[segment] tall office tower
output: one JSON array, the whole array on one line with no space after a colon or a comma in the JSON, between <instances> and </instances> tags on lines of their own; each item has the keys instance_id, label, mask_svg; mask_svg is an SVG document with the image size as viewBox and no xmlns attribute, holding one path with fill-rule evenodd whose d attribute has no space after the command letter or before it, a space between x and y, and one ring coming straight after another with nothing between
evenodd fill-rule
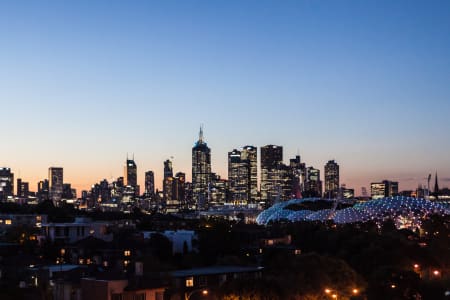
<instances>
[{"instance_id":1,"label":"tall office tower","mask_svg":"<svg viewBox=\"0 0 450 300\"><path fill-rule=\"evenodd\" d=\"M173 170L172 163L168 158L165 162L164 160L164 178L171 177L173 177Z\"/></svg>"},{"instance_id":2,"label":"tall office tower","mask_svg":"<svg viewBox=\"0 0 450 300\"><path fill-rule=\"evenodd\" d=\"M48 178L49 182L49 198L53 203L56 206L58 206L62 198L63 190L63 168L59 167L50 167L49 170Z\"/></svg>"},{"instance_id":3,"label":"tall office tower","mask_svg":"<svg viewBox=\"0 0 450 300\"><path fill-rule=\"evenodd\" d=\"M324 168L325 186L325 193L324 197L332 199L337 198L339 193L339 165L333 160L329 160L326 164Z\"/></svg>"},{"instance_id":4,"label":"tall office tower","mask_svg":"<svg viewBox=\"0 0 450 300\"><path fill-rule=\"evenodd\" d=\"M206 142L204 142L203 132L203 128L201 126L199 136L199 140L197 141L192 149L192 178L193 200L198 210L199 209L207 209L208 205L208 190L211 180L211 151Z\"/></svg>"},{"instance_id":5,"label":"tall office tower","mask_svg":"<svg viewBox=\"0 0 450 300\"><path fill-rule=\"evenodd\" d=\"M228 174L229 196L229 200L236 205L246 205L250 198L250 164L248 160L242 159L242 152L235 149L228 153Z\"/></svg>"},{"instance_id":6,"label":"tall office tower","mask_svg":"<svg viewBox=\"0 0 450 300\"><path fill-rule=\"evenodd\" d=\"M145 173L145 192L146 196L153 196L155 193L154 174L154 172L152 171L148 171L146 172Z\"/></svg>"},{"instance_id":7,"label":"tall office tower","mask_svg":"<svg viewBox=\"0 0 450 300\"><path fill-rule=\"evenodd\" d=\"M128 186L133 187L136 191L137 187L137 166L134 160L135 159L129 159L127 158L125 167L124 168L124 177L125 185Z\"/></svg>"},{"instance_id":8,"label":"tall office tower","mask_svg":"<svg viewBox=\"0 0 450 300\"><path fill-rule=\"evenodd\" d=\"M304 189L304 184L306 176L306 168L305 163L301 163L301 159L299 155L298 155L294 158L290 159L290 164L289 164L292 187L291 189L291 193L294 198L302 198L302 193Z\"/></svg>"},{"instance_id":9,"label":"tall office tower","mask_svg":"<svg viewBox=\"0 0 450 300\"><path fill-rule=\"evenodd\" d=\"M391 181L387 180L383 180L382 182L371 183L371 195L372 199L378 199L386 197L390 197L398 195L398 182Z\"/></svg>"},{"instance_id":10,"label":"tall office tower","mask_svg":"<svg viewBox=\"0 0 450 300\"><path fill-rule=\"evenodd\" d=\"M29 183L27 182L22 181L22 179L18 178L17 181L17 197L26 198L28 198L29 194Z\"/></svg>"},{"instance_id":11,"label":"tall office tower","mask_svg":"<svg viewBox=\"0 0 450 300\"><path fill-rule=\"evenodd\" d=\"M267 145L262 147L261 148L261 201L265 202L267 205L271 205L275 200L280 198L282 191L281 192L280 172L279 170L282 164L283 156L283 150L282 146L271 145Z\"/></svg>"},{"instance_id":12,"label":"tall office tower","mask_svg":"<svg viewBox=\"0 0 450 300\"><path fill-rule=\"evenodd\" d=\"M305 197L321 197L322 195L322 182L320 179L320 170L316 169L312 167L308 167L306 170L305 191L304 190Z\"/></svg>"},{"instance_id":13,"label":"tall office tower","mask_svg":"<svg viewBox=\"0 0 450 300\"><path fill-rule=\"evenodd\" d=\"M257 159L257 148L253 146L244 146L241 152L241 159L248 162L249 168L249 182L248 180L249 186L250 195L249 197L249 201L253 203L256 203L258 199L258 186L257 184L258 180Z\"/></svg>"},{"instance_id":14,"label":"tall office tower","mask_svg":"<svg viewBox=\"0 0 450 300\"><path fill-rule=\"evenodd\" d=\"M12 197L14 192L14 174L12 173L10 168L0 168L0 201L6 201L8 197Z\"/></svg>"}]
</instances>

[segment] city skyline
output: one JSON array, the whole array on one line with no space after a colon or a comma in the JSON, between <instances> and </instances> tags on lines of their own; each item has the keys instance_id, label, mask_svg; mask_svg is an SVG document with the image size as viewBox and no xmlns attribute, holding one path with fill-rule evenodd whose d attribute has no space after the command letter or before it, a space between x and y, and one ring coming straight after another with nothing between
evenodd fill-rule
<instances>
[{"instance_id":1,"label":"city skyline","mask_svg":"<svg viewBox=\"0 0 450 300\"><path fill-rule=\"evenodd\" d=\"M205 137L211 150L212 171L227 178L227 153L245 145L282 145L285 164L298 153L306 164L322 171L326 161L334 159L340 166L340 181L360 194L361 188L384 179L399 181L400 189L415 189L419 183L426 184L428 174L438 172L442 188L450 183L450 140L445 136L450 124L448 116L450 109L450 23L448 2L390 1L379 3L313 3L306 1L289 1L283 4L256 1L217 3L213 4L196 2L176 3L159 2L126 4L103 2L51 3L22 3L5 1L0 4L0 32L5 39L0 51L0 103L7 113L2 116L6 128L0 153L0 166L11 168L16 177L30 183L30 190L36 190L37 182L47 177L49 167L64 167L64 180L80 191L101 180L122 177L126 153L134 153L138 171L138 184L144 188L144 173L149 170L155 171L155 186L161 190L163 177L163 161L172 157L174 170L185 172L191 182L191 149L197 138L198 123L205 123Z\"/></svg>"},{"instance_id":2,"label":"city skyline","mask_svg":"<svg viewBox=\"0 0 450 300\"><path fill-rule=\"evenodd\" d=\"M161 170L146 169L140 170L139 163L136 163L134 152L130 158L127 152L125 161L122 164L122 173L108 178L104 177L93 181L84 187L72 182L69 178L63 181L69 183L77 192L78 197L83 190L88 191L97 183L103 180L114 181L121 177L123 178L125 184L137 188L136 195L146 191L146 179L147 173L152 173L155 189L161 192L164 190L164 181L167 176L173 176L174 169L185 176L187 182L192 182L192 176L186 176L183 174L189 174L193 167L188 171L180 169L173 165L173 156L161 162ZM281 158L280 162L285 166L289 166L294 161L301 158L301 163L305 165L306 169L313 169L319 170L319 177L321 184L320 189L324 197L327 197L326 186L322 186L326 179L326 169L330 163L336 164L335 160L329 160L325 162L320 166L309 164L298 152L295 156L287 157L285 156L282 145L273 145L271 144L258 147L251 145L241 146L241 149L256 148L257 158L257 177L258 191L260 191L262 178L261 167L261 148L279 148L281 154ZM341 182L338 186L355 189L355 196L361 196L361 188L369 189L376 182L383 180L387 180L400 181L400 188L398 191L415 190L420 187L426 188L429 177L419 178L418 183L414 186L408 187L404 187L400 179L390 176L384 176L373 179L360 187L355 187L345 182ZM51 170L59 169L60 170L65 169L64 174L68 171L62 166L52 166L48 167L47 171L49 175L38 179L35 184L20 173L16 173L14 169L8 166L0 166L3 168L9 168L16 178L29 184L29 191L33 191L37 192L37 187L42 180L52 181ZM228 160L226 164L226 170L224 174L217 173L211 166L211 174L217 174L222 178L228 180L230 164L229 160L230 154L238 150L234 149L226 154ZM207 145L203 135L203 129L201 126L199 139L194 145L202 144ZM442 188L448 188L448 178L440 178ZM343 177L337 165L338 178ZM133 177L132 182L128 183L128 175ZM130 165L133 170L131 176L130 174ZM435 180L439 172L435 171ZM430 185L430 189L433 190L433 185ZM18 187L14 187L15 193ZM279 157L274 160L278 161ZM432 172L428 174L431 176ZM62 185L62 178L60 183Z\"/></svg>"}]
</instances>

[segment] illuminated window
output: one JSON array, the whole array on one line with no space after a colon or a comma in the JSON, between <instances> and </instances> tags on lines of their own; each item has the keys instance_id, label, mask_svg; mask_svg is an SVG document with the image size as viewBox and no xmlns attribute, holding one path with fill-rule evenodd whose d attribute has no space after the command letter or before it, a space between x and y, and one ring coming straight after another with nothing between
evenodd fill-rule
<instances>
[{"instance_id":1,"label":"illuminated window","mask_svg":"<svg viewBox=\"0 0 450 300\"><path fill-rule=\"evenodd\" d=\"M5 221L6 226L7 225L11 225L12 224L12 220L8 219L6 220Z\"/></svg>"},{"instance_id":2,"label":"illuminated window","mask_svg":"<svg viewBox=\"0 0 450 300\"><path fill-rule=\"evenodd\" d=\"M193 287L194 285L194 281L193 277L187 277L186 280L186 287Z\"/></svg>"},{"instance_id":3,"label":"illuminated window","mask_svg":"<svg viewBox=\"0 0 450 300\"><path fill-rule=\"evenodd\" d=\"M128 260L124 260L124 267L127 267L130 263L130 261Z\"/></svg>"},{"instance_id":4,"label":"illuminated window","mask_svg":"<svg viewBox=\"0 0 450 300\"><path fill-rule=\"evenodd\" d=\"M131 256L131 251L129 250L125 250L124 252L124 256L128 257Z\"/></svg>"}]
</instances>

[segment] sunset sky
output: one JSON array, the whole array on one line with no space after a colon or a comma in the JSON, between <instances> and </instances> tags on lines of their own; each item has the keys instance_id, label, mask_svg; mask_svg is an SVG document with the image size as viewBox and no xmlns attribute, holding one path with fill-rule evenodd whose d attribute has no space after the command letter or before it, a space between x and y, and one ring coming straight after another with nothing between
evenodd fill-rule
<instances>
[{"instance_id":1,"label":"sunset sky","mask_svg":"<svg viewBox=\"0 0 450 300\"><path fill-rule=\"evenodd\" d=\"M414 189L420 183L425 184L428 173L439 172L441 188L450 184L450 1L250 1L4 1L0 2L0 103L3 129L0 147L0 166L12 168L15 176L30 182L30 189L34 191L38 180L46 179L49 166L64 166L64 179L80 191L101 180L121 177L127 153L134 155L138 168L138 181L143 186L144 172L152 169L156 174L156 186L161 187L164 160L173 156L174 172L183 171L191 178L191 148L197 139L200 124L204 124L205 139L212 150L212 170L227 178L227 152L242 146L283 145L285 162L299 152L304 162L321 170L330 158L340 163L341 181L360 194L362 185L369 188L370 182L385 179L399 180L399 190Z\"/></svg>"}]
</instances>

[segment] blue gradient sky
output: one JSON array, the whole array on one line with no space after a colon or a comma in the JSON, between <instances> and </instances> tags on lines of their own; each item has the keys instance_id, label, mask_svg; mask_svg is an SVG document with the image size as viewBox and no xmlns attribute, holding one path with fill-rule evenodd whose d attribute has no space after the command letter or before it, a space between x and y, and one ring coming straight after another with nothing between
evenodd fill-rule
<instances>
[{"instance_id":1,"label":"blue gradient sky","mask_svg":"<svg viewBox=\"0 0 450 300\"><path fill-rule=\"evenodd\" d=\"M197 137L199 124L204 123L206 140L212 149L212 169L226 178L228 150L248 144L259 146L269 144L284 145L285 160L299 152L306 163L321 169L327 160L336 159L341 166L341 181L358 192L372 181L388 178L400 181L400 189L415 188L431 172L438 171L442 179L441 186L447 186L450 179L450 1L246 1L0 1L0 98L3 126L0 154L0 165L11 167L18 176L30 181L33 191L37 181L46 177L48 166L64 166L65 179L80 190L101 179L122 176L126 153L134 153L142 185L144 170L154 170L160 183L164 160L173 155L175 171L191 172L191 148Z\"/></svg>"}]
</instances>

